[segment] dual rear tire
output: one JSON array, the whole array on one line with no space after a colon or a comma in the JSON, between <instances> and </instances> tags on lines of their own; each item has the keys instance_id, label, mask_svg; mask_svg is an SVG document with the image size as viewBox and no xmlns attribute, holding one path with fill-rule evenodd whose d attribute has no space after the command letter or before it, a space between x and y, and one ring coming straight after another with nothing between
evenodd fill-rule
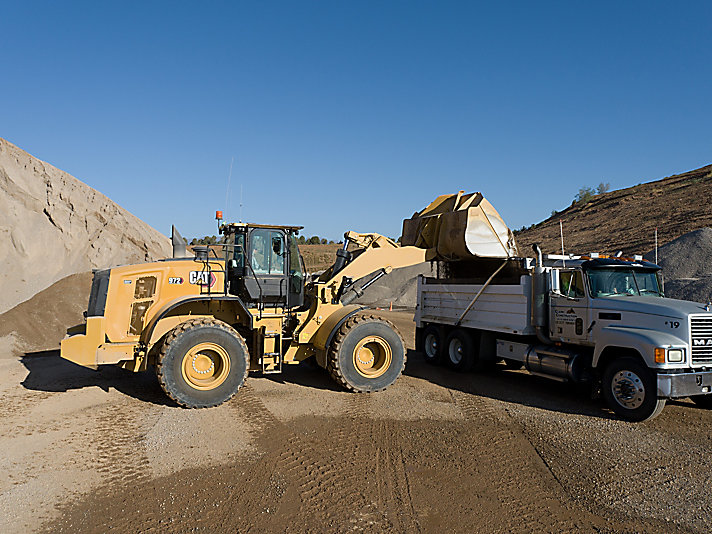
<instances>
[{"instance_id":1,"label":"dual rear tire","mask_svg":"<svg viewBox=\"0 0 712 534\"><path fill-rule=\"evenodd\" d=\"M418 335L419 349L427 363L435 365L443 364L456 371L467 371L481 368L478 352L478 336L469 330L461 328L455 328L448 332L442 327L434 325L427 325Z\"/></svg>"}]
</instances>

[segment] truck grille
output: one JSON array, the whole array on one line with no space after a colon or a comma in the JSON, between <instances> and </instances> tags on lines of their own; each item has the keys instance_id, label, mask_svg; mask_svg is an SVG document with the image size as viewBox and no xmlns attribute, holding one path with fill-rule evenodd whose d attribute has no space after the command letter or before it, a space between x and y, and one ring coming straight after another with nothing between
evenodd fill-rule
<instances>
[{"instance_id":1,"label":"truck grille","mask_svg":"<svg viewBox=\"0 0 712 534\"><path fill-rule=\"evenodd\" d=\"M692 363L700 365L703 364L712 364L712 317L691 317L691 349Z\"/></svg>"}]
</instances>

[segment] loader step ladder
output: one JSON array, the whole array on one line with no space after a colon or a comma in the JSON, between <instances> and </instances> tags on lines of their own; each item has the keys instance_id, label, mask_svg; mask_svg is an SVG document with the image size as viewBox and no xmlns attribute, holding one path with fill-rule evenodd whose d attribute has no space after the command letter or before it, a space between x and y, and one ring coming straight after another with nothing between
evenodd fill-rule
<instances>
[{"instance_id":1,"label":"loader step ladder","mask_svg":"<svg viewBox=\"0 0 712 534\"><path fill-rule=\"evenodd\" d=\"M261 360L262 374L273 374L282 372L282 336L281 332L266 332L263 335L263 354ZM268 345L272 345L271 349L268 348ZM272 350L269 352L266 350Z\"/></svg>"}]
</instances>

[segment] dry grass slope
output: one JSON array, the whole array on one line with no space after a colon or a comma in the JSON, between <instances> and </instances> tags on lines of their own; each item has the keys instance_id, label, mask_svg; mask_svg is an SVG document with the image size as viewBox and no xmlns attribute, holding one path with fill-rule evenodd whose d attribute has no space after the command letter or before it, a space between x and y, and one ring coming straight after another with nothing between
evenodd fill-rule
<instances>
[{"instance_id":1,"label":"dry grass slope","mask_svg":"<svg viewBox=\"0 0 712 534\"><path fill-rule=\"evenodd\" d=\"M654 248L654 229L658 227L660 245L667 243L691 231L712 225L712 164L696 170L628 188L598 195L587 203L575 204L531 228L515 234L521 255L531 255L531 245L538 242L545 253L555 253L561 250L559 219L563 221L566 251L581 253L596 252L613 253L622 249L626 254L645 253Z\"/></svg>"}]
</instances>

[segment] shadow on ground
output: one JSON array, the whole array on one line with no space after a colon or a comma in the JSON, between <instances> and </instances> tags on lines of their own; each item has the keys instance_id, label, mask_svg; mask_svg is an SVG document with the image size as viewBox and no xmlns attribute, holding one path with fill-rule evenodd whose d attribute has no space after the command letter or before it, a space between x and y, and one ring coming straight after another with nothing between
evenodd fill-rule
<instances>
[{"instance_id":1,"label":"shadow on ground","mask_svg":"<svg viewBox=\"0 0 712 534\"><path fill-rule=\"evenodd\" d=\"M431 382L445 388L516 404L567 414L576 414L605 419L616 419L614 415L605 410L602 401L592 400L589 389L558 382L531 375L524 371L507 370L503 365L497 365L494 370L479 373L471 372L464 373L451 370L443 366L436 366L426 363L420 353L410 350L407 355L408 361L405 371L405 375Z\"/></svg>"},{"instance_id":2,"label":"shadow on ground","mask_svg":"<svg viewBox=\"0 0 712 534\"><path fill-rule=\"evenodd\" d=\"M50 392L65 392L71 390L92 387L97 387L107 392L112 388L132 398L157 405L176 406L162 391L155 375L151 370L138 373L131 372L112 365L101 366L95 371L75 364L60 357L59 350L48 350L37 352L27 352L21 358L21 362L30 373L20 385L30 390Z\"/></svg>"},{"instance_id":3,"label":"shadow on ground","mask_svg":"<svg viewBox=\"0 0 712 534\"><path fill-rule=\"evenodd\" d=\"M326 370L321 368L313 361L308 360L296 365L284 365L282 373L264 375L270 380L277 383L290 384L317 389L330 391L343 392L344 390L333 381Z\"/></svg>"}]
</instances>

